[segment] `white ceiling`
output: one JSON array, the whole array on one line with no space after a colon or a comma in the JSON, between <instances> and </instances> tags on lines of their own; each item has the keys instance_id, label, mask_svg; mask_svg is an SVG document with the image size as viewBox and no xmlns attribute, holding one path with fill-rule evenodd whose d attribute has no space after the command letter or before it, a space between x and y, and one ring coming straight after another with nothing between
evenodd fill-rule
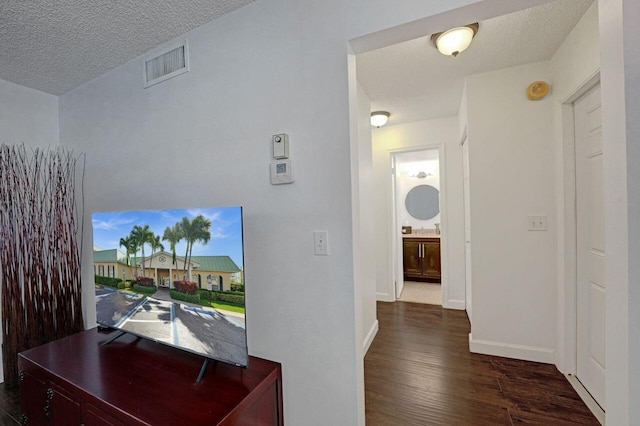
<instances>
[{"instance_id":1,"label":"white ceiling","mask_svg":"<svg viewBox=\"0 0 640 426\"><path fill-rule=\"evenodd\" d=\"M0 0L0 79L53 94L60 95L188 31L250 3L255 0L191 0L187 1L155 0L136 0L124 1L102 0Z\"/></svg>"},{"instance_id":2,"label":"white ceiling","mask_svg":"<svg viewBox=\"0 0 640 426\"><path fill-rule=\"evenodd\" d=\"M371 102L372 111L381 110L390 112L389 125L453 115L457 114L461 98L465 76L550 59L565 38L594 0L559 0L530 9L480 22L479 30L470 47L456 58L442 56L431 43L430 34L420 38L358 55L356 59L357 78Z\"/></svg>"},{"instance_id":3,"label":"white ceiling","mask_svg":"<svg viewBox=\"0 0 640 426\"><path fill-rule=\"evenodd\" d=\"M110 1L98 0L53 0L31 1L0 0L0 79L53 94L62 94L190 30L250 3L256 0L191 0L184 2L165 0ZM357 56L358 79L373 103L371 108L391 111L390 124L413 121L456 114L461 95L464 76L541 60L549 59L593 0L560 0L529 10L481 22L479 31L470 48L455 58L441 56L430 43L430 36L365 53Z\"/></svg>"}]
</instances>

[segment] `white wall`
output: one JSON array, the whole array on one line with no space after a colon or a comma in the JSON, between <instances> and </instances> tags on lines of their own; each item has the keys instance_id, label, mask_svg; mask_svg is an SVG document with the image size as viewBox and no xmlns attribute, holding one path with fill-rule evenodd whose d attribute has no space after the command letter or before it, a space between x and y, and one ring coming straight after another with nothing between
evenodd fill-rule
<instances>
[{"instance_id":1,"label":"white wall","mask_svg":"<svg viewBox=\"0 0 640 426\"><path fill-rule=\"evenodd\" d=\"M390 158L391 152L429 148L435 145L444 150L446 176L441 176L446 194L446 206L441 206L442 214L446 214L446 228L443 227L443 249L447 250L448 263L446 269L448 294L443 301L444 306L456 308L464 308L464 223L462 207L462 166L461 151L458 141L458 120L456 116L437 119L389 126L373 130L373 154L374 186L377 190L374 197L375 226L377 239L376 249L376 286L378 300L393 301L393 288L392 263L393 255L391 248L393 235L391 210L392 200L390 169Z\"/></svg>"},{"instance_id":2,"label":"white wall","mask_svg":"<svg viewBox=\"0 0 640 426\"><path fill-rule=\"evenodd\" d=\"M475 352L504 355L546 362L555 362L557 292L555 280L556 258L555 185L552 99L548 97L539 101L529 101L524 92L530 83L537 80L549 81L551 74L548 62L526 65L467 77L468 126L470 169L470 197L472 240L473 324L469 347ZM528 214L548 215L547 232L527 231L527 218Z\"/></svg>"},{"instance_id":3,"label":"white wall","mask_svg":"<svg viewBox=\"0 0 640 426\"><path fill-rule=\"evenodd\" d=\"M640 14L640 3L635 0L598 0L601 62L603 136L604 140L605 228L607 299L606 303L607 317L606 323L607 341L606 361L607 365L606 394L607 406L606 423L616 425L635 424L640 416L640 374L640 293L638 284L640 280L640 214L640 156L638 140L640 140L640 106L637 101L640 97L640 54L637 47L637 41L640 37L640 28L637 24Z\"/></svg>"},{"instance_id":4,"label":"white wall","mask_svg":"<svg viewBox=\"0 0 640 426\"><path fill-rule=\"evenodd\" d=\"M350 130L347 61L347 40L475 2L471 0L441 1L410 0L400 8L385 1L298 2L291 0L262 0L188 33L191 72L143 90L140 59L133 60L60 97L60 141L87 153L85 219L94 211L175 207L204 204L243 205L245 214L245 277L247 285L247 333L250 353L283 362L285 422L293 424L362 424L364 420L361 334L365 313L356 311L368 287L354 268L353 239L358 217L353 227L350 148L352 143ZM289 133L296 178L292 185L271 186L269 182L270 136L281 131ZM329 231L329 256L314 256L312 231L320 229ZM84 288L86 318L94 318L92 288ZM485 13L496 13L515 7L511 4L475 8ZM209 159L210 169L189 168L191 161ZM438 16L429 21L432 27L459 18ZM169 179L173 189L170 198L160 186ZM91 250L84 250L83 265L91 265ZM85 233L84 248L91 248L90 233ZM84 282L91 282L90 268L85 268Z\"/></svg>"},{"instance_id":5,"label":"white wall","mask_svg":"<svg viewBox=\"0 0 640 426\"><path fill-rule=\"evenodd\" d=\"M0 144L14 145L23 143L28 148L44 148L58 144L58 97L5 81L0 79ZM4 382L3 369L0 367L0 382ZM0 366L2 365L2 354L0 350ZM0 331L0 346L2 343L2 335Z\"/></svg>"},{"instance_id":6,"label":"white wall","mask_svg":"<svg viewBox=\"0 0 640 426\"><path fill-rule=\"evenodd\" d=\"M362 293L362 337L356 340L362 342L364 356L377 332L378 326L376 311L375 270L375 256L376 234L373 211L374 207L373 202L374 196L372 150L372 135L370 121L370 102L361 85L357 84L358 110L358 153L357 157L358 163L358 188L357 207L354 207L354 213L358 212L358 219L353 221L360 224L359 242L354 241L354 248L360 260L361 280L364 286ZM352 196L356 196L355 191Z\"/></svg>"},{"instance_id":7,"label":"white wall","mask_svg":"<svg viewBox=\"0 0 640 426\"><path fill-rule=\"evenodd\" d=\"M599 70L600 60L598 23L598 5L595 1L592 6L588 9L557 50L550 61L552 73L552 94L556 102L562 102Z\"/></svg>"},{"instance_id":8,"label":"white wall","mask_svg":"<svg viewBox=\"0 0 640 426\"><path fill-rule=\"evenodd\" d=\"M432 218L424 220L413 217L406 208L406 197L413 188L423 185L429 185L436 189L440 192L439 161L439 156L438 149L433 149L426 151L403 153L396 155L395 169L396 195L396 211L398 212L397 223L401 226L412 226L412 232L419 230L429 230L435 233L435 224L441 222L441 216L440 211ZM424 172L428 175L423 178L415 177L418 172ZM424 158L435 158L430 161Z\"/></svg>"},{"instance_id":9,"label":"white wall","mask_svg":"<svg viewBox=\"0 0 640 426\"><path fill-rule=\"evenodd\" d=\"M28 147L47 147L58 143L58 100L56 96L14 84L0 79L0 143L11 145L24 143Z\"/></svg>"}]
</instances>

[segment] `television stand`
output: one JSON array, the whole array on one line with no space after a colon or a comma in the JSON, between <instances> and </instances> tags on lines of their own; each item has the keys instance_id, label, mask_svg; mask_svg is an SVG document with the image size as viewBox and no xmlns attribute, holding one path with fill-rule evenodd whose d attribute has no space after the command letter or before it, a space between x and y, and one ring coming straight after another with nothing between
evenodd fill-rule
<instances>
[{"instance_id":1,"label":"television stand","mask_svg":"<svg viewBox=\"0 0 640 426\"><path fill-rule=\"evenodd\" d=\"M196 379L196 384L201 382L202 379L211 360L209 358L205 358L204 360L201 368ZM214 360L214 369L216 365L217 365L218 361Z\"/></svg>"},{"instance_id":2,"label":"television stand","mask_svg":"<svg viewBox=\"0 0 640 426\"><path fill-rule=\"evenodd\" d=\"M126 334L126 332L122 331L117 331L116 334L115 334L107 340L101 343L99 343L103 346L105 346L111 343L122 336Z\"/></svg>"},{"instance_id":3,"label":"television stand","mask_svg":"<svg viewBox=\"0 0 640 426\"><path fill-rule=\"evenodd\" d=\"M204 372L201 356L131 335L127 333L106 346L101 345L112 336L92 329L19 353L21 408L27 424L144 425L177 424L202 425L283 425L281 368L279 363L250 356L246 369L219 362L202 376L200 382L194 383L193 377L199 371Z\"/></svg>"}]
</instances>

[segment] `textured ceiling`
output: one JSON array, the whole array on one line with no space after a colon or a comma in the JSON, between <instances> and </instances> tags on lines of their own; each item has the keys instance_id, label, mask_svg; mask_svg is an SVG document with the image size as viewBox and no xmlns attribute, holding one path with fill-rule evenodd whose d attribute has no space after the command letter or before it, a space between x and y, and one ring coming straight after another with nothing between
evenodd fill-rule
<instances>
[{"instance_id":1,"label":"textured ceiling","mask_svg":"<svg viewBox=\"0 0 640 426\"><path fill-rule=\"evenodd\" d=\"M250 3L255 0L190 0L186 1L150 0L0 0L0 79L53 94L59 95L88 81L169 40L223 15Z\"/></svg>"},{"instance_id":2,"label":"textured ceiling","mask_svg":"<svg viewBox=\"0 0 640 426\"><path fill-rule=\"evenodd\" d=\"M403 43L357 55L357 79L370 99L372 111L382 110L391 112L389 125L453 115L457 114L461 98L465 76L550 59L565 38L594 0L559 0L515 13L480 22L480 28L470 47L456 58L443 56L431 44L430 35Z\"/></svg>"}]
</instances>

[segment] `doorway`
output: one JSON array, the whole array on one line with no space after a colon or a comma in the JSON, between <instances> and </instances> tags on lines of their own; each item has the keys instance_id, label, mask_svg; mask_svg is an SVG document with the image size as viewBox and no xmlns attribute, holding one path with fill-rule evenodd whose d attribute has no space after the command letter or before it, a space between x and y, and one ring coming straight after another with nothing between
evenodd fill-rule
<instances>
[{"instance_id":1,"label":"doorway","mask_svg":"<svg viewBox=\"0 0 640 426\"><path fill-rule=\"evenodd\" d=\"M443 186L439 146L430 148L396 151L391 153L392 198L394 272L395 281L394 296L395 300L436 305L442 306L444 281L442 277L442 247L441 242L443 222L442 206L444 197L442 192Z\"/></svg>"}]
</instances>

